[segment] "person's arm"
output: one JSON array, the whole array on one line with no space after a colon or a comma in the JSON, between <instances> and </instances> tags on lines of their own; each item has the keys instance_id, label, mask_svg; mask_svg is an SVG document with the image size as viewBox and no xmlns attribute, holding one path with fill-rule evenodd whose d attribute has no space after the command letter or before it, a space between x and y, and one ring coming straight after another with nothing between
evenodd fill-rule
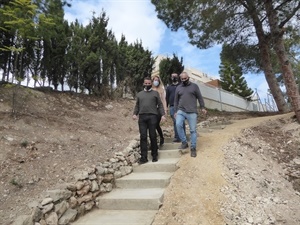
<instances>
[{"instance_id":1,"label":"person's arm","mask_svg":"<svg viewBox=\"0 0 300 225\"><path fill-rule=\"evenodd\" d=\"M137 119L137 117L139 113L139 99L137 96L136 103L134 109L133 116L132 117L133 119Z\"/></svg>"},{"instance_id":2,"label":"person's arm","mask_svg":"<svg viewBox=\"0 0 300 225\"><path fill-rule=\"evenodd\" d=\"M201 93L200 89L197 84L196 87L197 85L196 89L196 93L200 107L200 109L205 115L207 112L205 108L205 105L204 100Z\"/></svg>"},{"instance_id":3,"label":"person's arm","mask_svg":"<svg viewBox=\"0 0 300 225\"><path fill-rule=\"evenodd\" d=\"M177 86L175 90L174 103L174 111L176 114L178 109L179 97L178 92L179 86Z\"/></svg>"},{"instance_id":4,"label":"person's arm","mask_svg":"<svg viewBox=\"0 0 300 225\"><path fill-rule=\"evenodd\" d=\"M198 86L198 85L195 86L196 92L196 96L197 98L201 109L205 108L205 104L203 98L199 87Z\"/></svg>"},{"instance_id":5,"label":"person's arm","mask_svg":"<svg viewBox=\"0 0 300 225\"><path fill-rule=\"evenodd\" d=\"M162 114L162 116L165 115L165 112L163 104L161 100L161 97L159 93L157 92L156 91L157 97L157 104L158 110L161 116Z\"/></svg>"},{"instance_id":6,"label":"person's arm","mask_svg":"<svg viewBox=\"0 0 300 225\"><path fill-rule=\"evenodd\" d=\"M165 113L166 114L167 113L167 109L166 96L164 88L161 92L161 99Z\"/></svg>"},{"instance_id":7,"label":"person's arm","mask_svg":"<svg viewBox=\"0 0 300 225\"><path fill-rule=\"evenodd\" d=\"M168 108L169 104L169 100L170 90L170 86L168 86L166 90L166 105Z\"/></svg>"}]
</instances>

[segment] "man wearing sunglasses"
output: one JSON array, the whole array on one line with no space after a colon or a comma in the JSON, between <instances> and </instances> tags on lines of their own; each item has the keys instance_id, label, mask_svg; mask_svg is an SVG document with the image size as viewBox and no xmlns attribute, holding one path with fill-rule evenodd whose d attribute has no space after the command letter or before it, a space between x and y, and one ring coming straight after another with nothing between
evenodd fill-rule
<instances>
[{"instance_id":1,"label":"man wearing sunglasses","mask_svg":"<svg viewBox=\"0 0 300 225\"><path fill-rule=\"evenodd\" d=\"M190 128L191 142L191 146L190 151L191 157L196 157L197 155L196 151L197 137L197 118L198 114L197 105L197 100L199 104L201 110L205 115L207 112L205 106L204 101L199 88L197 84L189 81L189 76L187 72L180 73L181 84L176 88L175 95L174 106L175 110L176 126L178 133L180 139L182 143L179 149L185 149L189 147L185 133L182 125L185 120L187 120Z\"/></svg>"}]
</instances>

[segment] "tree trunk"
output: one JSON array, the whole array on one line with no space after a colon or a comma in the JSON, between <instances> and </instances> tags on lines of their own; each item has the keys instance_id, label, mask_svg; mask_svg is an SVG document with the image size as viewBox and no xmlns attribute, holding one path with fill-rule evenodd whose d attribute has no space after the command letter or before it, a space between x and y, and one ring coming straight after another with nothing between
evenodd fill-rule
<instances>
[{"instance_id":1,"label":"tree trunk","mask_svg":"<svg viewBox=\"0 0 300 225\"><path fill-rule=\"evenodd\" d=\"M269 47L267 43L263 41L261 43L261 40L259 44L260 48L260 54L263 61L262 60L262 65L266 80L268 84L277 106L279 112L284 113L288 112L289 110L288 106L285 100L282 92L280 88L275 75L274 74L271 62L269 51Z\"/></svg>"},{"instance_id":2,"label":"tree trunk","mask_svg":"<svg viewBox=\"0 0 300 225\"><path fill-rule=\"evenodd\" d=\"M297 119L297 120L300 124L300 98L299 93L295 79L292 69L291 65L287 57L285 49L282 38L278 38L275 43L275 49L276 53L281 65L283 76L284 81L289 99L290 99L293 110L295 112Z\"/></svg>"},{"instance_id":3,"label":"tree trunk","mask_svg":"<svg viewBox=\"0 0 300 225\"><path fill-rule=\"evenodd\" d=\"M273 96L277 106L279 112L284 113L289 111L287 103L285 102L283 94L276 79L272 66L270 54L270 50L267 37L264 32L263 27L257 12L256 11L256 6L253 2L249 2L248 9L248 11L252 19L254 24L255 30L258 40L259 49L262 62L261 62L264 73L271 92Z\"/></svg>"},{"instance_id":4,"label":"tree trunk","mask_svg":"<svg viewBox=\"0 0 300 225\"><path fill-rule=\"evenodd\" d=\"M285 29L284 31L283 25L279 25L278 21L278 17L276 11L273 6L272 1L268 0L265 0L265 7L267 15L271 33L272 40L274 41L274 48L282 70L282 73L288 96L292 106L294 112L295 112L297 120L300 124L300 98L299 93L291 65L287 56L286 49L285 49L283 36Z\"/></svg>"}]
</instances>

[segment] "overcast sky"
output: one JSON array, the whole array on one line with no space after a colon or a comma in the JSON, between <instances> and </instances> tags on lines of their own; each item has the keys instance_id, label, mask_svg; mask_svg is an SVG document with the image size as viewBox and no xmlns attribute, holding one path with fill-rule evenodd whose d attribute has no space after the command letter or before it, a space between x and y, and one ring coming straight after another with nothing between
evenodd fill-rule
<instances>
[{"instance_id":1,"label":"overcast sky","mask_svg":"<svg viewBox=\"0 0 300 225\"><path fill-rule=\"evenodd\" d=\"M77 18L82 25L87 25L94 12L95 16L99 16L103 9L109 19L108 28L112 30L118 41L123 33L130 44L137 40L141 40L144 47L153 52L155 56L159 54L171 57L175 53L179 58L183 57L183 63L186 68L192 67L205 73L212 77L218 78L221 46L216 46L206 50L200 50L189 44L187 34L183 31L171 32L162 21L158 19L155 11L155 7L151 4L150 0L71 0L72 8L65 8L65 19L71 22ZM245 75L249 87L258 92L263 103L266 97L268 86L263 75Z\"/></svg>"}]
</instances>

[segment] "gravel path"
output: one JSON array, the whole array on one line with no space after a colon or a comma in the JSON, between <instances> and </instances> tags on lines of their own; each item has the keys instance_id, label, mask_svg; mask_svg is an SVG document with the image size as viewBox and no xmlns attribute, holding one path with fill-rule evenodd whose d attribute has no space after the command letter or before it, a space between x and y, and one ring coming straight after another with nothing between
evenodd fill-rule
<instances>
[{"instance_id":1,"label":"gravel path","mask_svg":"<svg viewBox=\"0 0 300 225\"><path fill-rule=\"evenodd\" d=\"M267 117L254 118L236 121L222 129L215 130L211 133L201 133L198 142L198 154L197 158L191 158L189 153L183 155L179 163L180 168L175 173L165 193L164 202L155 219L153 225L217 225L234 224L238 225L263 224L300 224L300 201L299 192L295 191L291 183L287 181L285 173L281 165L271 158L254 150L261 149L271 149L269 144L258 140L251 128L263 124L269 124L272 130L272 124L282 118L288 120L292 114ZM296 128L292 130L299 135L300 128L298 124L292 124Z\"/></svg>"}]
</instances>

